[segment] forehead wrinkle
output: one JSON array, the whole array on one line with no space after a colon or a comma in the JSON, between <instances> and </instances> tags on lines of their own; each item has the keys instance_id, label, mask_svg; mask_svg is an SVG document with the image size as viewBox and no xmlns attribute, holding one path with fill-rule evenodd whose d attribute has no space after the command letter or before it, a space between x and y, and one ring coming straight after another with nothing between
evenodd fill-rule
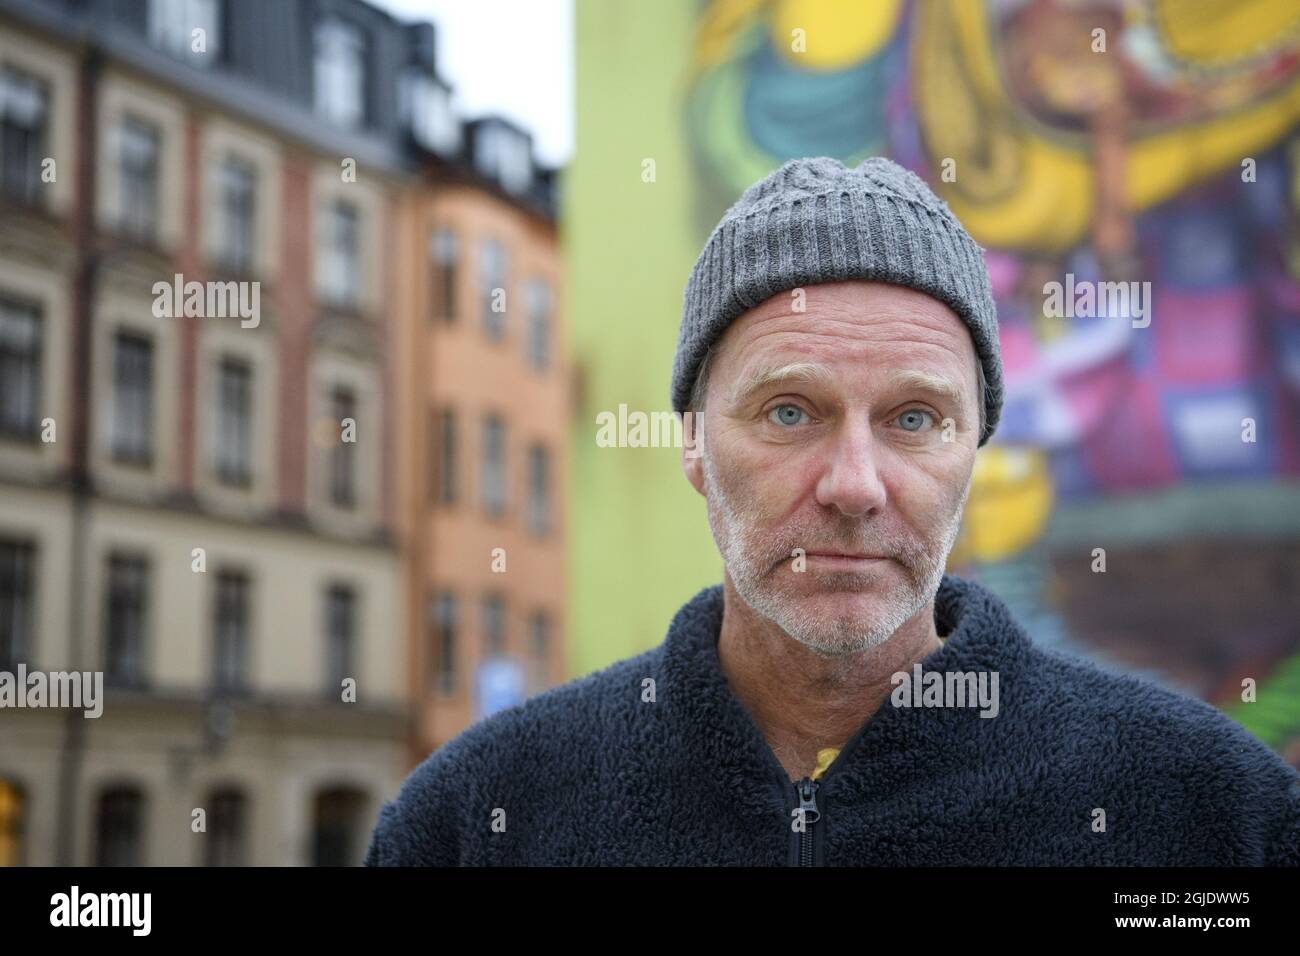
<instances>
[{"instance_id":1,"label":"forehead wrinkle","mask_svg":"<svg viewBox=\"0 0 1300 956\"><path fill-rule=\"evenodd\" d=\"M903 349L914 346L931 346L958 353L971 342L969 332L956 319L924 314L872 314L860 313L830 314L809 312L801 314L786 313L749 316L731 328L724 337L733 348L748 351L765 339L794 337L798 351L810 351L813 344L838 351L844 347L865 346L872 348Z\"/></svg>"},{"instance_id":2,"label":"forehead wrinkle","mask_svg":"<svg viewBox=\"0 0 1300 956\"><path fill-rule=\"evenodd\" d=\"M967 349L973 349L969 331L939 302L934 309L907 303L888 303L880 309L859 309L837 300L819 302L819 308L796 314L787 308L785 296L776 296L745 316L724 333L718 348L741 360L743 353L760 349L774 354L767 371L761 362L729 391L735 405L781 375L796 381L833 383L834 375L826 364L817 372L805 367L820 365L808 359L826 355L839 362L862 349L864 363L881 367L881 379L896 369L937 360L947 366L949 356L962 363ZM779 352L797 352L804 361L781 363ZM948 394L959 406L963 400L941 385L935 391Z\"/></svg>"}]
</instances>

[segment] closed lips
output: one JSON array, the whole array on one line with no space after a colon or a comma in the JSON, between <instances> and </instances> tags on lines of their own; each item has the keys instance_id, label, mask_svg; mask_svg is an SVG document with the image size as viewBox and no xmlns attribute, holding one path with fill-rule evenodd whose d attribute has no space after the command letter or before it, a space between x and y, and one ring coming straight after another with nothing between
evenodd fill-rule
<instances>
[{"instance_id":1,"label":"closed lips","mask_svg":"<svg viewBox=\"0 0 1300 956\"><path fill-rule=\"evenodd\" d=\"M869 559L880 560L886 557L882 555L872 554L855 554L836 552L806 552L808 556L815 556L839 558L868 560Z\"/></svg>"}]
</instances>

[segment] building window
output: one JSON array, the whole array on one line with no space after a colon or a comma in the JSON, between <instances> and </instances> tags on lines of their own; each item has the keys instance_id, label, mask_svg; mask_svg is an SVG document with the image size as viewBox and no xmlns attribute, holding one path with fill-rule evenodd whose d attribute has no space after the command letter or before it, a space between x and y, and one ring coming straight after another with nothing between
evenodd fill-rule
<instances>
[{"instance_id":1,"label":"building window","mask_svg":"<svg viewBox=\"0 0 1300 956\"><path fill-rule=\"evenodd\" d=\"M486 122L476 125L473 145L475 166L484 175L498 182L508 191L517 194L525 192L531 186L533 173L530 143L527 134L497 122Z\"/></svg>"},{"instance_id":2,"label":"building window","mask_svg":"<svg viewBox=\"0 0 1300 956\"><path fill-rule=\"evenodd\" d=\"M6 66L0 73L0 190L8 198L27 203L35 203L40 195L42 163L47 154L46 135L48 120L48 90L36 77Z\"/></svg>"},{"instance_id":3,"label":"building window","mask_svg":"<svg viewBox=\"0 0 1300 956\"><path fill-rule=\"evenodd\" d=\"M119 128L119 159L121 166L121 229L137 239L153 239L157 229L159 204L159 169L160 135L155 126L131 117L126 117Z\"/></svg>"},{"instance_id":4,"label":"building window","mask_svg":"<svg viewBox=\"0 0 1300 956\"><path fill-rule=\"evenodd\" d=\"M248 652L250 623L250 584L246 575L236 572L221 572L216 579L213 673L215 689L224 693L237 693L246 689L246 668Z\"/></svg>"},{"instance_id":5,"label":"building window","mask_svg":"<svg viewBox=\"0 0 1300 956\"><path fill-rule=\"evenodd\" d=\"M317 792L314 802L314 816L312 866L357 866L364 851L362 845L365 799L363 794L351 788L337 787Z\"/></svg>"},{"instance_id":6,"label":"building window","mask_svg":"<svg viewBox=\"0 0 1300 956\"><path fill-rule=\"evenodd\" d=\"M206 66L215 62L219 56L221 40L218 0L150 0L148 14L148 33L151 44L173 56L197 66ZM202 35L195 35L197 30L203 30Z\"/></svg>"},{"instance_id":7,"label":"building window","mask_svg":"<svg viewBox=\"0 0 1300 956\"><path fill-rule=\"evenodd\" d=\"M0 540L0 670L13 672L17 664L30 662L33 643L34 623L34 546L27 542Z\"/></svg>"},{"instance_id":8,"label":"building window","mask_svg":"<svg viewBox=\"0 0 1300 956\"><path fill-rule=\"evenodd\" d=\"M241 792L232 788L210 792L207 803L207 836L204 853L204 865L209 866L244 866L246 861L247 825L247 800Z\"/></svg>"},{"instance_id":9,"label":"building window","mask_svg":"<svg viewBox=\"0 0 1300 956\"><path fill-rule=\"evenodd\" d=\"M237 273L245 275L253 271L255 240L255 209L257 174L254 165L230 155L220 165L220 188L222 227L220 242L220 257L223 264Z\"/></svg>"},{"instance_id":10,"label":"building window","mask_svg":"<svg viewBox=\"0 0 1300 956\"><path fill-rule=\"evenodd\" d=\"M440 692L451 693L455 690L457 679L456 665L457 659L458 603L455 595L449 592L441 592L435 600L432 609L434 646L432 658L434 663L433 674L435 686Z\"/></svg>"},{"instance_id":11,"label":"building window","mask_svg":"<svg viewBox=\"0 0 1300 956\"><path fill-rule=\"evenodd\" d=\"M148 337L132 333L120 332L115 337L114 360L114 387L112 429L112 452L114 460L131 464L148 465L152 459L153 415L153 343Z\"/></svg>"},{"instance_id":12,"label":"building window","mask_svg":"<svg viewBox=\"0 0 1300 956\"><path fill-rule=\"evenodd\" d=\"M426 150L445 155L453 154L460 147L460 126L452 106L450 88L435 77L417 68L410 68L401 78L399 88L401 116L410 129L415 142Z\"/></svg>"},{"instance_id":13,"label":"building window","mask_svg":"<svg viewBox=\"0 0 1300 956\"><path fill-rule=\"evenodd\" d=\"M454 409L445 409L437 414L433 437L434 449L434 499L441 504L454 504L458 496L458 479L457 418Z\"/></svg>"},{"instance_id":14,"label":"building window","mask_svg":"<svg viewBox=\"0 0 1300 956\"><path fill-rule=\"evenodd\" d=\"M531 365L537 369L545 369L550 363L551 313L552 305L549 285L543 279L535 279L530 283L527 309L528 313L528 354Z\"/></svg>"},{"instance_id":15,"label":"building window","mask_svg":"<svg viewBox=\"0 0 1300 956\"><path fill-rule=\"evenodd\" d=\"M506 507L505 454L505 424L497 415L489 415L484 421L481 478L481 491L484 508L488 514L495 517L504 513Z\"/></svg>"},{"instance_id":16,"label":"building window","mask_svg":"<svg viewBox=\"0 0 1300 956\"><path fill-rule=\"evenodd\" d=\"M327 675L326 694L337 700L341 700L342 682L347 678L355 678L354 668L355 664L356 602L353 589L342 585L333 585L326 591L326 657Z\"/></svg>"},{"instance_id":17,"label":"building window","mask_svg":"<svg viewBox=\"0 0 1300 956\"><path fill-rule=\"evenodd\" d=\"M251 483L252 465L252 370L245 361L224 357L218 367L218 401L214 456L218 479L225 484L246 487Z\"/></svg>"},{"instance_id":18,"label":"building window","mask_svg":"<svg viewBox=\"0 0 1300 956\"><path fill-rule=\"evenodd\" d=\"M330 500L336 507L347 508L354 507L356 502L356 441L344 441L344 437L355 438L357 407L355 394L349 387L337 386L331 392L332 419L339 424L340 440L331 451L330 462Z\"/></svg>"},{"instance_id":19,"label":"building window","mask_svg":"<svg viewBox=\"0 0 1300 956\"><path fill-rule=\"evenodd\" d=\"M529 694L536 694L549 687L549 666L551 638L550 633L550 620L546 613L539 611L530 616L528 628Z\"/></svg>"},{"instance_id":20,"label":"building window","mask_svg":"<svg viewBox=\"0 0 1300 956\"><path fill-rule=\"evenodd\" d=\"M493 594L483 598L481 607L484 647L484 659L488 660L504 656L506 649L505 618L505 607L503 597Z\"/></svg>"},{"instance_id":21,"label":"building window","mask_svg":"<svg viewBox=\"0 0 1300 956\"><path fill-rule=\"evenodd\" d=\"M24 865L24 821L25 797L23 789L14 781L10 779L0 778L0 867L12 867Z\"/></svg>"},{"instance_id":22,"label":"building window","mask_svg":"<svg viewBox=\"0 0 1300 956\"><path fill-rule=\"evenodd\" d=\"M95 865L100 867L117 866L140 866L143 862L143 798L139 790L133 787L117 787L102 791L97 804Z\"/></svg>"},{"instance_id":23,"label":"building window","mask_svg":"<svg viewBox=\"0 0 1300 956\"><path fill-rule=\"evenodd\" d=\"M137 686L143 683L143 656L146 622L147 582L148 570L144 558L119 555L109 557L107 577L106 640L105 681L118 686Z\"/></svg>"},{"instance_id":24,"label":"building window","mask_svg":"<svg viewBox=\"0 0 1300 956\"><path fill-rule=\"evenodd\" d=\"M28 440L37 437L37 409L40 391L41 323L37 306L0 297L0 435Z\"/></svg>"},{"instance_id":25,"label":"building window","mask_svg":"<svg viewBox=\"0 0 1300 956\"><path fill-rule=\"evenodd\" d=\"M365 82L365 41L360 29L333 17L320 21L315 30L314 50L315 109L332 122L346 126L359 126L364 114Z\"/></svg>"},{"instance_id":26,"label":"building window","mask_svg":"<svg viewBox=\"0 0 1300 956\"><path fill-rule=\"evenodd\" d=\"M434 303L434 317L448 323L455 321L456 313L456 285L458 246L456 235L449 230L443 229L435 233L431 240L431 254L433 275Z\"/></svg>"},{"instance_id":27,"label":"building window","mask_svg":"<svg viewBox=\"0 0 1300 956\"><path fill-rule=\"evenodd\" d=\"M499 339L505 335L506 286L508 265L506 252L501 243L493 239L488 239L482 244L481 270L482 321L487 335L493 339Z\"/></svg>"},{"instance_id":28,"label":"building window","mask_svg":"<svg viewBox=\"0 0 1300 956\"><path fill-rule=\"evenodd\" d=\"M528 457L528 529L535 534L543 534L549 531L551 526L550 460L548 450L542 445L534 445L529 448Z\"/></svg>"},{"instance_id":29,"label":"building window","mask_svg":"<svg viewBox=\"0 0 1300 956\"><path fill-rule=\"evenodd\" d=\"M345 307L355 307L360 297L360 220L356 207L345 201L336 201L327 208L327 230L325 240L322 285L326 298L333 303Z\"/></svg>"}]
</instances>

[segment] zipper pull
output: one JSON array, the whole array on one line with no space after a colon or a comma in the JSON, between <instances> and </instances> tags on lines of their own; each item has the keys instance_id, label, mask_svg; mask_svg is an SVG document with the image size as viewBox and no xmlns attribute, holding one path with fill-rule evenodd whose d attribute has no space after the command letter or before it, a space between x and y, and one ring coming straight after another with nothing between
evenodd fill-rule
<instances>
[{"instance_id":1,"label":"zipper pull","mask_svg":"<svg viewBox=\"0 0 1300 956\"><path fill-rule=\"evenodd\" d=\"M801 816L806 827L819 821L820 815L816 801L816 793L819 783L809 777L806 777L796 785L800 804Z\"/></svg>"}]
</instances>

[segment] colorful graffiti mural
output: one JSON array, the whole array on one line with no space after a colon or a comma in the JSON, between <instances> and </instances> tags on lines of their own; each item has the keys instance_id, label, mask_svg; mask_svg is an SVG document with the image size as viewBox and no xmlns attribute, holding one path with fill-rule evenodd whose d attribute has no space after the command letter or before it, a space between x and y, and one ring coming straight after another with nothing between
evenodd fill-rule
<instances>
[{"instance_id":1,"label":"colorful graffiti mural","mask_svg":"<svg viewBox=\"0 0 1300 956\"><path fill-rule=\"evenodd\" d=\"M997 581L1041 641L1073 645L1054 608L1040 540L1055 508L1063 503L1202 481L1291 482L1300 474L1300 30L1300 5L1259 0L1222 4L1177 0L1126 3L1053 0L846 2L835 0L715 0L700 5L683 107L684 132L695 168L697 226L702 236L745 186L790 157L826 153L851 164L869 155L888 155L927 178L985 249L999 309L1008 392L1002 424L978 463L965 528L951 561ZM1045 308L1052 283L1095 289L1107 284L1131 293L1082 315ZM1289 717L1259 718L1280 739L1300 735L1300 707ZM1278 668L1279 680L1300 670L1293 661Z\"/></svg>"}]
</instances>

